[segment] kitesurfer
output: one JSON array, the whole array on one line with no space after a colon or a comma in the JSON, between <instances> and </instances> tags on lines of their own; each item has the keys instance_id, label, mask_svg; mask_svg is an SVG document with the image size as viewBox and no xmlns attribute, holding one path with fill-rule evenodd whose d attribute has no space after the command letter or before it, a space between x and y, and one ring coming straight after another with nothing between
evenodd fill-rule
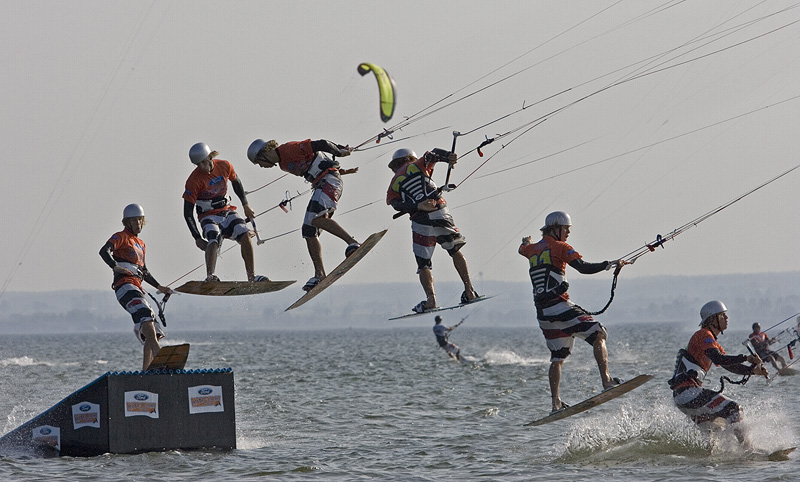
<instances>
[{"instance_id":1,"label":"kitesurfer","mask_svg":"<svg viewBox=\"0 0 800 482\"><path fill-rule=\"evenodd\" d=\"M438 314L435 318L435 324L433 329L438 345L445 350L448 356L462 362L462 359L460 353L460 348L456 345L448 340L449 333L455 329L458 325L447 327L442 324L443 319Z\"/></svg>"},{"instance_id":2,"label":"kitesurfer","mask_svg":"<svg viewBox=\"0 0 800 482\"><path fill-rule=\"evenodd\" d=\"M404 148L395 151L388 166L394 175L387 191L386 203L401 213L408 213L411 219L412 241L419 279L427 298L412 308L414 312L421 313L437 307L432 272L432 256L437 243L446 250L451 257L455 268L463 283L464 289L460 300L461 304L466 304L479 297L472 285L466 260L461 249L467 241L455 225L446 203L441 194L443 189L438 188L432 179L434 165L439 162L444 162L454 165L457 161L457 154L441 149L434 149L425 153L422 158L418 158L413 150Z\"/></svg>"},{"instance_id":3,"label":"kitesurfer","mask_svg":"<svg viewBox=\"0 0 800 482\"><path fill-rule=\"evenodd\" d=\"M158 340L165 336L155 321L155 315L147 301L142 286L142 280L157 288L159 292L168 295L173 293L172 289L157 282L146 266L145 261L145 243L138 237L145 224L144 208L137 204L130 204L124 208L122 222L124 229L112 235L99 252L100 256L113 271L114 277L112 285L119 303L131 315L134 325L134 334L143 344L143 370L147 369L160 348Z\"/></svg>"},{"instance_id":4,"label":"kitesurfer","mask_svg":"<svg viewBox=\"0 0 800 482\"><path fill-rule=\"evenodd\" d=\"M774 338L770 339L766 333L762 332L760 324L757 322L752 325L753 332L749 335L749 339L755 351L763 361L772 363L776 370L784 369L787 367L785 359L778 353L769 349L769 345L775 342ZM778 363L782 364L780 369Z\"/></svg>"},{"instance_id":5,"label":"kitesurfer","mask_svg":"<svg viewBox=\"0 0 800 482\"><path fill-rule=\"evenodd\" d=\"M211 150L207 144L201 142L193 145L189 151L189 159L196 167L187 179L183 195L184 203L184 218L197 247L205 252L206 278L207 282L220 281L215 272L220 243L223 238L232 239L239 243L248 281L268 281L267 277L254 274L254 256L251 238L252 234L246 223L246 219L254 219L255 215L248 203L243 185L230 162L214 158L220 153ZM230 202L227 192L228 180L241 203L246 217L241 216ZM198 230L194 215L196 209L202 232Z\"/></svg>"},{"instance_id":6,"label":"kitesurfer","mask_svg":"<svg viewBox=\"0 0 800 482\"><path fill-rule=\"evenodd\" d=\"M733 373L746 376L755 375L769 376L758 355L727 355L718 342L718 338L728 327L727 309L721 301L714 300L704 304L700 311L701 322L699 330L692 335L686 349L681 349L678 354L673 377L668 383L673 391L673 400L678 409L687 415L699 426L711 430L715 420L720 419L732 427L738 441L749 448L750 443L742 423L742 411L737 403L718 392L703 387L703 381L713 363Z\"/></svg>"},{"instance_id":7,"label":"kitesurfer","mask_svg":"<svg viewBox=\"0 0 800 482\"><path fill-rule=\"evenodd\" d=\"M570 233L571 219L566 212L556 211L546 215L545 224L541 229L542 239L534 244L530 236L523 238L518 252L529 260L529 273L532 283L538 322L551 353L549 375L553 412L568 407L560 398L559 391L562 367L565 359L570 355L576 336L592 345L604 390L620 383L620 379L610 377L606 344L607 330L585 310L571 301L567 292L569 286L565 271L567 263L582 274L592 274L626 264L623 260L589 263L582 260L582 256L566 242Z\"/></svg>"},{"instance_id":8,"label":"kitesurfer","mask_svg":"<svg viewBox=\"0 0 800 482\"><path fill-rule=\"evenodd\" d=\"M350 256L361 245L338 222L332 219L343 191L342 175L356 173L359 168L341 169L336 157L344 157L350 155L351 151L349 147L322 140L291 141L280 145L274 140L255 139L248 148L247 155L252 163L264 168L270 168L277 165L284 171L302 177L312 184L314 189L306 211L301 231L314 267L314 276L303 286L302 290L309 291L326 277L323 261L321 244L319 238L321 231L327 231L346 242L345 257ZM332 154L333 158L327 155Z\"/></svg>"}]
</instances>

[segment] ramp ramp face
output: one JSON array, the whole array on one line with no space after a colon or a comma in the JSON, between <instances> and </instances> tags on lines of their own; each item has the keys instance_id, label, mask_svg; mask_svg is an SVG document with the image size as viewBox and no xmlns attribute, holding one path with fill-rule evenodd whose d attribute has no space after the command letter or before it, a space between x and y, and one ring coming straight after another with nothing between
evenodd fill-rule
<instances>
[{"instance_id":1,"label":"ramp ramp face","mask_svg":"<svg viewBox=\"0 0 800 482\"><path fill-rule=\"evenodd\" d=\"M233 371L228 369L166 370L142 372L109 372L68 396L46 411L0 438L0 453L25 451L46 455L93 456L108 453L136 453L182 449L215 448L229 451L236 448L234 388Z\"/></svg>"}]
</instances>

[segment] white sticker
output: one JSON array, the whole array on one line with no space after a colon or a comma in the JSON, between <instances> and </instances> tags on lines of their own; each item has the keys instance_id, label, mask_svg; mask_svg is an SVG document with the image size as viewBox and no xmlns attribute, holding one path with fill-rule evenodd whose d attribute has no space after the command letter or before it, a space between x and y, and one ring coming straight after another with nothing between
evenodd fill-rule
<instances>
[{"instance_id":1,"label":"white sticker","mask_svg":"<svg viewBox=\"0 0 800 482\"><path fill-rule=\"evenodd\" d=\"M75 430L84 427L100 428L100 405L85 401L72 405L72 412L73 426Z\"/></svg>"},{"instance_id":2,"label":"white sticker","mask_svg":"<svg viewBox=\"0 0 800 482\"><path fill-rule=\"evenodd\" d=\"M222 386L201 385L188 388L189 407L189 413L192 414L212 412L224 412L222 392Z\"/></svg>"},{"instance_id":3,"label":"white sticker","mask_svg":"<svg viewBox=\"0 0 800 482\"><path fill-rule=\"evenodd\" d=\"M60 451L60 428L47 425L32 428L32 439L37 442L49 445Z\"/></svg>"},{"instance_id":4,"label":"white sticker","mask_svg":"<svg viewBox=\"0 0 800 482\"><path fill-rule=\"evenodd\" d=\"M125 417L138 416L147 416L151 418L159 418L158 407L158 394L145 391L131 391L125 393Z\"/></svg>"}]
</instances>

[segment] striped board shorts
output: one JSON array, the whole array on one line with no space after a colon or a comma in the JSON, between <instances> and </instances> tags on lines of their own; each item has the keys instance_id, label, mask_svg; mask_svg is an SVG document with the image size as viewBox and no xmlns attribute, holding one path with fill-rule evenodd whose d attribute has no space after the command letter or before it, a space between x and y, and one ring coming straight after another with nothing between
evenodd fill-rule
<instances>
[{"instance_id":1,"label":"striped board shorts","mask_svg":"<svg viewBox=\"0 0 800 482\"><path fill-rule=\"evenodd\" d=\"M236 211L231 209L215 214L205 216L200 220L204 238L211 242L218 242L223 238L238 240L244 234L249 233L245 218Z\"/></svg>"},{"instance_id":2,"label":"striped board shorts","mask_svg":"<svg viewBox=\"0 0 800 482\"><path fill-rule=\"evenodd\" d=\"M443 206L438 210L427 213L425 217L414 215L411 222L413 250L419 270L432 268L432 257L437 243L452 256L456 254L466 242L465 237L459 232L447 207Z\"/></svg>"},{"instance_id":3,"label":"striped board shorts","mask_svg":"<svg viewBox=\"0 0 800 482\"><path fill-rule=\"evenodd\" d=\"M570 301L561 301L547 307L537 307L537 316L540 328L545 338L547 346L551 353L551 361L556 362L565 360L571 352L576 337L582 339L592 346L599 332L605 332L605 328L590 315L581 308Z\"/></svg>"},{"instance_id":4,"label":"striped board shorts","mask_svg":"<svg viewBox=\"0 0 800 482\"><path fill-rule=\"evenodd\" d=\"M337 170L325 175L316 185L306 210L301 231L303 238L313 238L319 236L320 230L312 225L313 220L319 217L326 215L332 216L338 206L338 202L343 191L343 185L341 177Z\"/></svg>"},{"instance_id":5,"label":"striped board shorts","mask_svg":"<svg viewBox=\"0 0 800 482\"><path fill-rule=\"evenodd\" d=\"M741 411L740 407L737 403L723 395L711 390L693 386L689 387L676 389L673 393L673 400L678 409L687 415L697 424L701 426L708 423L712 423L717 419L722 419L731 424L741 421Z\"/></svg>"},{"instance_id":6,"label":"striped board shorts","mask_svg":"<svg viewBox=\"0 0 800 482\"><path fill-rule=\"evenodd\" d=\"M131 316L135 324L139 324L143 322L154 321L155 315L152 309L148 303L143 292L135 285L131 283L125 283L116 288L115 292L117 300L120 304Z\"/></svg>"}]
</instances>

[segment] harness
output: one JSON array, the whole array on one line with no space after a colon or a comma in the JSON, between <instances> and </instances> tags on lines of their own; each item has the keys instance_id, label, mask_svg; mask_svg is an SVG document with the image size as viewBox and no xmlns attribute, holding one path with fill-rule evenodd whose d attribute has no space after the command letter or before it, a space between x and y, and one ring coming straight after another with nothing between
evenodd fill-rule
<instances>
[{"instance_id":1,"label":"harness","mask_svg":"<svg viewBox=\"0 0 800 482\"><path fill-rule=\"evenodd\" d=\"M312 184L316 184L321 179L329 172L337 170L340 164L334 159L329 158L325 153L320 151L316 153L316 155L311 162L306 171L302 174L305 179Z\"/></svg>"},{"instance_id":2,"label":"harness","mask_svg":"<svg viewBox=\"0 0 800 482\"><path fill-rule=\"evenodd\" d=\"M225 196L221 196L206 200L202 200L198 199L195 204L197 213L202 214L214 210L223 208L229 204L229 197Z\"/></svg>"},{"instance_id":3,"label":"harness","mask_svg":"<svg viewBox=\"0 0 800 482\"><path fill-rule=\"evenodd\" d=\"M667 382L671 389L675 389L684 383L690 381L697 386L701 386L704 379L707 373L693 357L689 353L686 349L680 349L676 357L675 366L672 378Z\"/></svg>"},{"instance_id":4,"label":"harness","mask_svg":"<svg viewBox=\"0 0 800 482\"><path fill-rule=\"evenodd\" d=\"M569 284L563 271L557 269L554 265L548 264L541 264L530 267L529 273L533 286L535 303L542 304L559 298L568 291Z\"/></svg>"},{"instance_id":5,"label":"harness","mask_svg":"<svg viewBox=\"0 0 800 482\"><path fill-rule=\"evenodd\" d=\"M673 378L667 381L670 388L674 390L679 389L681 384L691 381L694 386L702 386L702 382L708 373L700 365L689 353L686 349L681 349L677 354ZM741 385L746 384L751 375L744 375L742 379L735 381L724 375L720 377L720 389L713 392L720 395L724 390L726 381L732 384Z\"/></svg>"}]
</instances>

